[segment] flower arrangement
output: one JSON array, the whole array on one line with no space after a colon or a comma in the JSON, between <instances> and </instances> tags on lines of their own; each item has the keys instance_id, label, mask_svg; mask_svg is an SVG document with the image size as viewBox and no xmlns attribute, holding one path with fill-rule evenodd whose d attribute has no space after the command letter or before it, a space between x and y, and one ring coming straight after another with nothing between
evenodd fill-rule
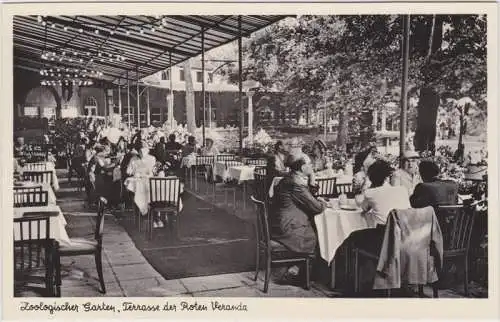
<instances>
[{"instance_id":1,"label":"flower arrangement","mask_svg":"<svg viewBox=\"0 0 500 322\"><path fill-rule=\"evenodd\" d=\"M172 165L169 161L162 163L157 161L153 168L153 174L154 176L158 176L160 177L165 176L169 174L173 171Z\"/></svg>"},{"instance_id":2,"label":"flower arrangement","mask_svg":"<svg viewBox=\"0 0 500 322\"><path fill-rule=\"evenodd\" d=\"M259 152L266 153L270 151L272 151L272 147L274 143L274 141L271 137L265 130L261 129L253 136L253 141L254 142L250 143L250 138L248 135L245 139L244 137L243 143L245 147L250 147Z\"/></svg>"}]
</instances>

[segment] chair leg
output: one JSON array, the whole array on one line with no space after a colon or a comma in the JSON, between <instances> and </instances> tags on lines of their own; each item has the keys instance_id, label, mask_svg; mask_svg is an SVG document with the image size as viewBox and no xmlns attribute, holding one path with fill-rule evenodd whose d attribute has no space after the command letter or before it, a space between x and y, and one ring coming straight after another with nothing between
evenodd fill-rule
<instances>
[{"instance_id":1,"label":"chair leg","mask_svg":"<svg viewBox=\"0 0 500 322\"><path fill-rule=\"evenodd\" d=\"M438 282L436 282L432 285L433 291L433 298L437 298L439 297L438 292Z\"/></svg>"},{"instance_id":2,"label":"chair leg","mask_svg":"<svg viewBox=\"0 0 500 322\"><path fill-rule=\"evenodd\" d=\"M359 292L359 254L356 248L354 251L354 292L357 293Z\"/></svg>"},{"instance_id":3,"label":"chair leg","mask_svg":"<svg viewBox=\"0 0 500 322\"><path fill-rule=\"evenodd\" d=\"M95 253L96 268L97 268L98 275L101 288L100 292L104 294L106 293L105 285L103 276L102 263L102 251L99 251Z\"/></svg>"},{"instance_id":4,"label":"chair leg","mask_svg":"<svg viewBox=\"0 0 500 322\"><path fill-rule=\"evenodd\" d=\"M254 281L257 281L258 277L259 270L260 268L260 248L259 243L257 240L256 253L256 267L255 272Z\"/></svg>"},{"instance_id":5,"label":"chair leg","mask_svg":"<svg viewBox=\"0 0 500 322\"><path fill-rule=\"evenodd\" d=\"M468 276L469 272L468 265L468 256L465 256L464 271L464 292L465 296L467 296L469 295L468 286L469 281Z\"/></svg>"},{"instance_id":6,"label":"chair leg","mask_svg":"<svg viewBox=\"0 0 500 322\"><path fill-rule=\"evenodd\" d=\"M264 293L267 293L270 279L271 271L271 258L269 254L267 254L266 257L266 263L265 280L264 289Z\"/></svg>"},{"instance_id":7,"label":"chair leg","mask_svg":"<svg viewBox=\"0 0 500 322\"><path fill-rule=\"evenodd\" d=\"M418 296L421 298L425 297L424 292L424 286L422 285L418 285Z\"/></svg>"},{"instance_id":8,"label":"chair leg","mask_svg":"<svg viewBox=\"0 0 500 322\"><path fill-rule=\"evenodd\" d=\"M310 260L308 257L306 260L306 278L305 289L308 290L310 289Z\"/></svg>"}]
</instances>

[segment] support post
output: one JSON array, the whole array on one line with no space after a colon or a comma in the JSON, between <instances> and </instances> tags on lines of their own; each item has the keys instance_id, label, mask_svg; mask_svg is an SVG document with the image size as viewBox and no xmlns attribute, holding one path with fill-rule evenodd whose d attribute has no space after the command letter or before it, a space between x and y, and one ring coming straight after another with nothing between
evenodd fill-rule
<instances>
[{"instance_id":1,"label":"support post","mask_svg":"<svg viewBox=\"0 0 500 322\"><path fill-rule=\"evenodd\" d=\"M211 95L209 91L208 96L208 109L209 113L208 111L209 117L209 127L211 130L212 126L212 112L211 99Z\"/></svg>"},{"instance_id":2,"label":"support post","mask_svg":"<svg viewBox=\"0 0 500 322\"><path fill-rule=\"evenodd\" d=\"M205 134L206 112L206 107L205 86L205 50L204 46L205 38L205 33L204 35L205 30L203 26L202 28L201 37L202 55L201 60L202 58L202 101L203 99L202 107L203 111L202 132L202 138L203 142L202 145L205 146Z\"/></svg>"},{"instance_id":3,"label":"support post","mask_svg":"<svg viewBox=\"0 0 500 322\"><path fill-rule=\"evenodd\" d=\"M169 56L169 69L170 89L170 97L168 109L168 119L170 123L171 127L172 130L174 122L173 121L174 117L173 106L174 101L173 82L172 63L172 56L170 51Z\"/></svg>"},{"instance_id":4,"label":"support post","mask_svg":"<svg viewBox=\"0 0 500 322\"><path fill-rule=\"evenodd\" d=\"M128 75L128 71L126 72L127 78L127 95L128 113L128 125L129 131L131 128L131 119L130 102L130 84Z\"/></svg>"},{"instance_id":5,"label":"support post","mask_svg":"<svg viewBox=\"0 0 500 322\"><path fill-rule=\"evenodd\" d=\"M400 168L403 164L402 163L403 156L405 149L406 138L407 112L407 86L408 80L409 46L410 15L404 15L403 18L403 42L402 51L403 69L401 93L401 101L400 134Z\"/></svg>"},{"instance_id":6,"label":"support post","mask_svg":"<svg viewBox=\"0 0 500 322\"><path fill-rule=\"evenodd\" d=\"M137 93L136 97L137 107L137 127L140 131L141 126L140 123L140 95L139 80L138 69L136 65L136 87Z\"/></svg>"},{"instance_id":7,"label":"support post","mask_svg":"<svg viewBox=\"0 0 500 322\"><path fill-rule=\"evenodd\" d=\"M238 17L238 81L239 91L238 93L240 109L240 117L239 140L239 145L240 155L243 151L243 137L244 117L244 113L242 89L242 47L241 18L241 14Z\"/></svg>"},{"instance_id":8,"label":"support post","mask_svg":"<svg viewBox=\"0 0 500 322\"><path fill-rule=\"evenodd\" d=\"M121 81L119 78L118 82L119 82L118 89L119 111L120 119L121 121L122 113L122 106L121 89Z\"/></svg>"},{"instance_id":9,"label":"support post","mask_svg":"<svg viewBox=\"0 0 500 322\"><path fill-rule=\"evenodd\" d=\"M248 104L248 135L250 139L249 143L252 145L253 145L253 101L252 96L253 98L254 93L253 91L249 91L247 92Z\"/></svg>"},{"instance_id":10,"label":"support post","mask_svg":"<svg viewBox=\"0 0 500 322\"><path fill-rule=\"evenodd\" d=\"M147 126L149 127L151 125L150 102L150 90L148 86L147 88L147 93L146 91L147 97Z\"/></svg>"}]
</instances>

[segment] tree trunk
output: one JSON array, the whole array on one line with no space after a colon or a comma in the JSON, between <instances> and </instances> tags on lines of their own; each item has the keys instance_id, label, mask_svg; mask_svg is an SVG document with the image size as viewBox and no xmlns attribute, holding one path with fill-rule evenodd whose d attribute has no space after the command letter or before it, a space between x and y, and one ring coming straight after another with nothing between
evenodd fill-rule
<instances>
[{"instance_id":1,"label":"tree trunk","mask_svg":"<svg viewBox=\"0 0 500 322\"><path fill-rule=\"evenodd\" d=\"M435 152L436 125L437 115L440 100L439 96L433 88L427 87L423 87L420 92L419 102L417 108L418 112L417 121L417 127L414 140L415 150L420 152L427 151Z\"/></svg>"},{"instance_id":2,"label":"tree trunk","mask_svg":"<svg viewBox=\"0 0 500 322\"><path fill-rule=\"evenodd\" d=\"M348 109L344 107L345 108L342 108L339 114L339 125L336 144L339 149L345 150L346 148L348 132Z\"/></svg>"},{"instance_id":3,"label":"tree trunk","mask_svg":"<svg viewBox=\"0 0 500 322\"><path fill-rule=\"evenodd\" d=\"M194 134L196 128L195 111L195 100L193 83L191 75L191 67L190 60L187 60L184 64L183 68L185 84L186 94L186 106L187 128L188 132Z\"/></svg>"}]
</instances>

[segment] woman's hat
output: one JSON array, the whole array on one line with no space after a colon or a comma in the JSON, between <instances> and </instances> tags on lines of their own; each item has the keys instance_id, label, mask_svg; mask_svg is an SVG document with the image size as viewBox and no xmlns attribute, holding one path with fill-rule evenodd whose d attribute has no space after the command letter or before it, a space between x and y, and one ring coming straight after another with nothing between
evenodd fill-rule
<instances>
[{"instance_id":1,"label":"woman's hat","mask_svg":"<svg viewBox=\"0 0 500 322\"><path fill-rule=\"evenodd\" d=\"M326 144L325 143L322 139L319 139L317 140L313 143L317 143L320 147L321 148L324 150L328 149L327 148Z\"/></svg>"}]
</instances>

